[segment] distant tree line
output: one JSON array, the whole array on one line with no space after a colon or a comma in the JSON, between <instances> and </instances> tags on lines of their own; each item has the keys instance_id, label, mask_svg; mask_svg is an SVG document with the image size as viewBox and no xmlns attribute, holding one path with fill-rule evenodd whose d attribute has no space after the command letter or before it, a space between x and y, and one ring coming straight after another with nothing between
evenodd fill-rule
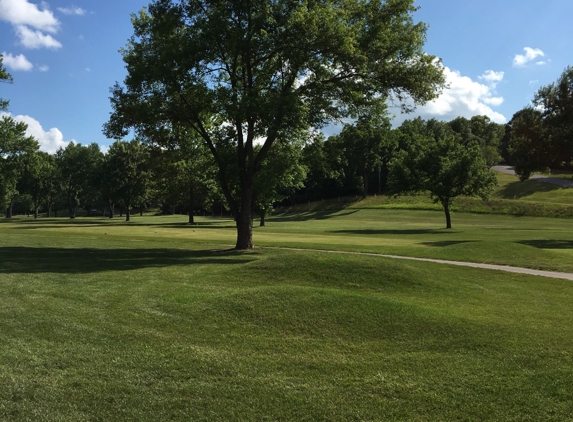
<instances>
[{"instance_id":1,"label":"distant tree line","mask_svg":"<svg viewBox=\"0 0 573 422\"><path fill-rule=\"evenodd\" d=\"M552 169L571 169L573 158L573 68L569 65L555 82L540 88L534 96L532 104L515 113L510 121L506 126L505 135L502 141L501 150L505 161L513 165L521 180L527 180L534 171L546 172Z\"/></svg>"},{"instance_id":2,"label":"distant tree line","mask_svg":"<svg viewBox=\"0 0 573 422\"><path fill-rule=\"evenodd\" d=\"M498 149L505 127L494 123L484 116L476 116L470 119L458 118L450 122L417 119L405 121L399 128L392 129L386 110L374 112L370 110L358 116L353 124L346 124L339 134L325 138L321 132L299 131L287 142L280 142L267 156L254 181L253 212L261 218L261 225L265 225L265 218L276 204L290 204L350 195L366 195L379 192L394 194L428 193L445 208L447 227L451 227L450 208L452 201L459 195L487 197L495 184L495 177L488 167L500 160ZM40 151L36 140L25 135L26 125L5 116L0 122L0 175L2 194L0 199L9 219L15 211L37 216L41 213L50 216L59 214L75 218L79 208L87 215L104 215L114 219L117 212L129 222L133 209L142 211L150 207L158 208L164 213L185 212L192 224L195 211L212 211L214 203L231 211L221 191L218 168L204 143L190 132L175 129L150 132L142 139L137 138L131 141L115 141L104 155L97 144L86 145L71 143L51 155ZM232 153L219 158L226 161L224 167L228 173L238 172ZM229 185L231 191L238 190L239 186ZM230 173L228 180L239 180Z\"/></svg>"}]
</instances>

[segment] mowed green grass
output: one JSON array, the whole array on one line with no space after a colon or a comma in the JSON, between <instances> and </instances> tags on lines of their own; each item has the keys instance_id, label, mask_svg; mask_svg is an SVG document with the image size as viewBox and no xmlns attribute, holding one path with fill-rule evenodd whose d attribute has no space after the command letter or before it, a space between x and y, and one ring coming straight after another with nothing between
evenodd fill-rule
<instances>
[{"instance_id":1,"label":"mowed green grass","mask_svg":"<svg viewBox=\"0 0 573 422\"><path fill-rule=\"evenodd\" d=\"M264 247L246 254L228 250L236 234L231 220L200 218L198 226L186 226L184 216L134 218L133 224L101 219L23 219L0 223L0 421L155 421L172 420L237 421L530 420L569 420L573 411L573 282L428 263L396 261L378 257L273 249L277 246L364 251L456 258L472 256L490 263L503 258L532 267L568 269L571 220L479 215L455 213L453 230L444 230L441 212L401 210L349 209L272 217L267 227L255 229L254 242Z\"/></svg>"},{"instance_id":2,"label":"mowed green grass","mask_svg":"<svg viewBox=\"0 0 573 422\"><path fill-rule=\"evenodd\" d=\"M573 189L561 187L532 179L522 182L515 176L497 173L498 184L494 190L489 200L485 201L478 198L459 197L454 200L451 207L454 212L465 212L483 214L495 214L524 216L573 218ZM337 210L342 208L359 209L389 209L432 210L441 211L442 207L439 203L435 203L428 195L421 194L416 196L407 196L389 197L385 195L370 196L362 201L359 196L342 198L326 201L321 201L298 205L288 210L295 213L312 211Z\"/></svg>"}]
</instances>

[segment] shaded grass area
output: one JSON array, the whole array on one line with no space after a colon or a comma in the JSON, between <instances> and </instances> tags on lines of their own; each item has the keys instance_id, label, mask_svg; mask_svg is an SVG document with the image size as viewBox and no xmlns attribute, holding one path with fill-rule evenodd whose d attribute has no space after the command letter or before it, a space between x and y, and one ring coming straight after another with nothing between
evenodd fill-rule
<instances>
[{"instance_id":1,"label":"shaded grass area","mask_svg":"<svg viewBox=\"0 0 573 422\"><path fill-rule=\"evenodd\" d=\"M66 248L0 247L0 274L22 273L65 273L69 274L114 271L126 271L144 268L199 265L217 265L240 264L250 261L247 257L240 259L230 259L236 252L220 250L209 250L193 251L182 249L159 249L155 248L139 249L128 249Z\"/></svg>"},{"instance_id":2,"label":"shaded grass area","mask_svg":"<svg viewBox=\"0 0 573 422\"><path fill-rule=\"evenodd\" d=\"M572 220L552 218L453 212L453 229L446 230L442 211L374 208L360 209L356 207L339 210L321 210L273 216L267 219L267 226L254 228L254 243L260 247L287 247L367 252L508 265L555 271L573 272L573 229ZM167 265L186 265L197 258L225 261L230 258L220 254L210 257L197 257L177 250L187 249L189 244L206 251L232 248L237 237L232 219L198 217L195 225L185 224L185 216L135 217L132 225L117 221L86 219L67 220L63 219L21 219L0 223L0 229L4 240L17 243L22 238L35 240L22 247L46 249L46 265L49 270L54 239L59 239L63 248L82 250L85 257L82 262L89 266L90 254L95 254L99 263L111 260L116 269L136 265L159 266L163 260ZM21 262L34 261L35 249L24 249ZM125 252L129 258L114 263L114 258L121 255L124 248L135 248L138 252ZM0 257L19 256L6 247ZM97 252L95 245L102 245L111 252ZM174 252L170 257L163 257L163 251Z\"/></svg>"},{"instance_id":3,"label":"shaded grass area","mask_svg":"<svg viewBox=\"0 0 573 422\"><path fill-rule=\"evenodd\" d=\"M158 233L148 234L145 226L107 226L107 234L97 238L99 227L77 225L31 230L9 230L13 225L0 226L0 322L0 420L121 421L195 420L214 421L240 420L345 421L374 420L567 420L573 411L573 315L571 311L573 286L570 282L487 271L368 257L271 250L240 254L172 235L176 229L149 227ZM318 221L326 226L367 216L355 214ZM307 229L317 222L273 222L271 226L297 224ZM432 236L432 229L416 231L395 236ZM140 245L126 243L139 237L147 239ZM213 230L205 227L200 233L210 237ZM455 243L428 246L451 248ZM50 249L39 248L49 242Z\"/></svg>"}]
</instances>

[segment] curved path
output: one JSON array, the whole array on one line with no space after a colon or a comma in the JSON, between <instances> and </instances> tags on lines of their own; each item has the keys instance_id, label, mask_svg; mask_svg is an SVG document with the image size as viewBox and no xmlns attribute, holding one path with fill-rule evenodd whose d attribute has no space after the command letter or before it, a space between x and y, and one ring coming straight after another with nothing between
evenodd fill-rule
<instances>
[{"instance_id":1,"label":"curved path","mask_svg":"<svg viewBox=\"0 0 573 422\"><path fill-rule=\"evenodd\" d=\"M342 251L314 249L295 248L281 247L263 247L263 249L276 249L296 251L307 251L324 253L343 254L355 255L374 256L395 259L418 261L459 266L510 272L514 273L569 280L573 280L573 273L568 273L548 271L537 270L526 268L503 265L499 265L469 262L445 260L426 258L422 258L392 255L375 253Z\"/></svg>"},{"instance_id":2,"label":"curved path","mask_svg":"<svg viewBox=\"0 0 573 422\"><path fill-rule=\"evenodd\" d=\"M530 178L538 181L555 185L568 188L573 188L573 181L555 178L548 177L543 175L535 174L531 174ZM513 175L517 175L511 166L499 165L501 166L493 166L492 170L503 173Z\"/></svg>"}]
</instances>

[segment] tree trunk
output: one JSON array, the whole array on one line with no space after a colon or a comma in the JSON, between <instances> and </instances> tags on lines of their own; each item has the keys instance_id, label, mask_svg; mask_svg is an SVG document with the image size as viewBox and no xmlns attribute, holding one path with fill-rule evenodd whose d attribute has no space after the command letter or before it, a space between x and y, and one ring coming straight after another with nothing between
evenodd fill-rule
<instances>
[{"instance_id":1,"label":"tree trunk","mask_svg":"<svg viewBox=\"0 0 573 422\"><path fill-rule=\"evenodd\" d=\"M140 207L140 216L144 216L143 215L144 206L142 204Z\"/></svg>"},{"instance_id":2,"label":"tree trunk","mask_svg":"<svg viewBox=\"0 0 573 422\"><path fill-rule=\"evenodd\" d=\"M189 224L194 224L194 194L193 187L189 185L189 195L188 199L189 201L189 205L188 210L189 218L188 220Z\"/></svg>"},{"instance_id":3,"label":"tree trunk","mask_svg":"<svg viewBox=\"0 0 573 422\"><path fill-rule=\"evenodd\" d=\"M39 215L39 207L37 206L35 206L34 213L34 219L38 219Z\"/></svg>"},{"instance_id":4,"label":"tree trunk","mask_svg":"<svg viewBox=\"0 0 573 422\"><path fill-rule=\"evenodd\" d=\"M126 222L129 222L130 220L130 204L127 204L126 207Z\"/></svg>"},{"instance_id":5,"label":"tree trunk","mask_svg":"<svg viewBox=\"0 0 573 422\"><path fill-rule=\"evenodd\" d=\"M47 204L47 218L50 218L51 216L51 212L52 204L53 203L49 202Z\"/></svg>"},{"instance_id":6,"label":"tree trunk","mask_svg":"<svg viewBox=\"0 0 573 422\"><path fill-rule=\"evenodd\" d=\"M123 217L123 207L119 207L120 217L120 218Z\"/></svg>"},{"instance_id":7,"label":"tree trunk","mask_svg":"<svg viewBox=\"0 0 573 422\"><path fill-rule=\"evenodd\" d=\"M240 250L245 250L254 249L252 237L253 220L252 219L252 204L254 193L252 185L243 189L241 201L241 208L236 218L237 234L237 241L235 249Z\"/></svg>"},{"instance_id":8,"label":"tree trunk","mask_svg":"<svg viewBox=\"0 0 573 422\"><path fill-rule=\"evenodd\" d=\"M265 226L265 222L266 210L262 210L260 216L260 227L261 227Z\"/></svg>"},{"instance_id":9,"label":"tree trunk","mask_svg":"<svg viewBox=\"0 0 573 422\"><path fill-rule=\"evenodd\" d=\"M109 205L109 218L112 219L114 218L114 204L110 202Z\"/></svg>"},{"instance_id":10,"label":"tree trunk","mask_svg":"<svg viewBox=\"0 0 573 422\"><path fill-rule=\"evenodd\" d=\"M13 215L13 201L11 198L10 201L8 208L7 206L6 214L6 218L8 219L11 219Z\"/></svg>"},{"instance_id":11,"label":"tree trunk","mask_svg":"<svg viewBox=\"0 0 573 422\"><path fill-rule=\"evenodd\" d=\"M75 217L75 205L73 204L71 199L69 199L69 204L68 202L69 210L69 217L70 219L74 219Z\"/></svg>"},{"instance_id":12,"label":"tree trunk","mask_svg":"<svg viewBox=\"0 0 573 422\"><path fill-rule=\"evenodd\" d=\"M441 202L443 206L446 218L446 227L447 229L451 229L452 227L451 222L451 218L449 204L449 198L445 198L445 199L441 201Z\"/></svg>"},{"instance_id":13,"label":"tree trunk","mask_svg":"<svg viewBox=\"0 0 573 422\"><path fill-rule=\"evenodd\" d=\"M366 198L368 193L368 184L369 172L365 170L363 172L363 195L362 193L363 198Z\"/></svg>"}]
</instances>

